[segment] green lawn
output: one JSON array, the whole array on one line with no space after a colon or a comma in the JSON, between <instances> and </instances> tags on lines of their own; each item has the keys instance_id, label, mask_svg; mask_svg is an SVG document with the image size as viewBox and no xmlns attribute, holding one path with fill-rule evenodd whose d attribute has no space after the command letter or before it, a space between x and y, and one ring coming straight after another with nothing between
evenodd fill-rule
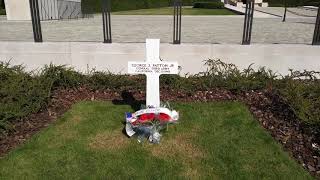
<instances>
[{"instance_id":1,"label":"green lawn","mask_svg":"<svg viewBox=\"0 0 320 180\"><path fill-rule=\"evenodd\" d=\"M263 130L253 118L245 106L241 103L234 102L212 103L177 103L173 104L176 110L180 111L181 115L180 123L174 126L170 126L159 145L152 145L148 143L138 144L136 138L128 139L121 131L123 127L124 112L133 111L129 105L115 105L109 102L82 102L77 104L57 122L36 135L24 145L18 148L0 160L0 179L126 179L139 178L158 179L197 178L206 177L210 179L313 179L308 173L282 150L280 145L274 141L270 135Z\"/></svg>"},{"instance_id":2,"label":"green lawn","mask_svg":"<svg viewBox=\"0 0 320 180\"><path fill-rule=\"evenodd\" d=\"M162 8L146 9L135 10L125 11L114 12L111 14L118 15L173 15L173 8L171 7L166 7ZM238 15L233 12L226 9L203 9L187 7L183 7L182 12L183 15Z\"/></svg>"}]
</instances>

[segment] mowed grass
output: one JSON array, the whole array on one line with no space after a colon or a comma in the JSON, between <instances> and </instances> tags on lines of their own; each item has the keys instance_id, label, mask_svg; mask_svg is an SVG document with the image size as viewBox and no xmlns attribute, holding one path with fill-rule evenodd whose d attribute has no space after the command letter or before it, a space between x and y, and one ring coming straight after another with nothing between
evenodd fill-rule
<instances>
[{"instance_id":1,"label":"mowed grass","mask_svg":"<svg viewBox=\"0 0 320 180\"><path fill-rule=\"evenodd\" d=\"M173 15L173 8L171 7L165 7L161 8L143 9L136 10L124 11L113 12L112 14L117 15ZM206 9L187 7L183 7L182 10L182 15L237 15L237 14L227 9Z\"/></svg>"},{"instance_id":2,"label":"mowed grass","mask_svg":"<svg viewBox=\"0 0 320 180\"><path fill-rule=\"evenodd\" d=\"M0 179L131 179L137 178L148 179L196 179L200 178L217 179L313 179L308 173L282 150L280 145L274 141L270 135L263 130L253 118L248 110L242 103L234 102L210 103L177 103L173 104L176 110L180 111L181 115L180 123L170 127L164 134L161 144L153 145L148 143L138 144L136 138L127 138L122 132L124 117L124 113L133 111L129 105L115 105L110 102L82 102L77 104L59 120L54 124L36 135L24 145L16 149L0 160Z\"/></svg>"}]
</instances>

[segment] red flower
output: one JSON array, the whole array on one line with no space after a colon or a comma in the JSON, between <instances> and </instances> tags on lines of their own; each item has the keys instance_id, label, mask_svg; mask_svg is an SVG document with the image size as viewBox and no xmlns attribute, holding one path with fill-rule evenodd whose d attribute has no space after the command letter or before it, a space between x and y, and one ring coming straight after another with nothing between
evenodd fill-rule
<instances>
[{"instance_id":1,"label":"red flower","mask_svg":"<svg viewBox=\"0 0 320 180\"><path fill-rule=\"evenodd\" d=\"M149 121L151 121L155 119L155 114L151 113L147 114L143 114L140 116L139 117L138 121L142 123Z\"/></svg>"},{"instance_id":2,"label":"red flower","mask_svg":"<svg viewBox=\"0 0 320 180\"><path fill-rule=\"evenodd\" d=\"M168 115L163 113L160 113L159 116L159 120L162 121L170 121L171 119L172 118Z\"/></svg>"},{"instance_id":3,"label":"red flower","mask_svg":"<svg viewBox=\"0 0 320 180\"><path fill-rule=\"evenodd\" d=\"M169 115L162 113L160 113L157 117L156 119L156 117L156 115L152 113L147 113L149 114L143 114L139 116L138 121L140 123L144 123L149 122L154 120L157 119L160 120L162 122L167 122L171 120L171 117Z\"/></svg>"}]
</instances>

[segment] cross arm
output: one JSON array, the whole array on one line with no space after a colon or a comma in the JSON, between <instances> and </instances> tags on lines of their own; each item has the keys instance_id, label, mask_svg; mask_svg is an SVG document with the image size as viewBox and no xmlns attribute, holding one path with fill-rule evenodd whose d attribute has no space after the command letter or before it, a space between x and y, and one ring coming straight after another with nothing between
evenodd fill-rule
<instances>
[{"instance_id":1,"label":"cross arm","mask_svg":"<svg viewBox=\"0 0 320 180\"><path fill-rule=\"evenodd\" d=\"M146 62L129 62L128 65L128 73L133 74L159 74L157 75L166 74L178 74L179 67L177 62L172 62L160 61L158 62L152 62L154 63Z\"/></svg>"}]
</instances>

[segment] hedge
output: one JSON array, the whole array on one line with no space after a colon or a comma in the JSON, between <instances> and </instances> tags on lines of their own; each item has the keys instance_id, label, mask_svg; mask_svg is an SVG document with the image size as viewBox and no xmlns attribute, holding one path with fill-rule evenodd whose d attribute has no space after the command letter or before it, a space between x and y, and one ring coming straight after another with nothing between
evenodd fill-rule
<instances>
[{"instance_id":1,"label":"hedge","mask_svg":"<svg viewBox=\"0 0 320 180\"><path fill-rule=\"evenodd\" d=\"M6 13L5 9L1 9L0 7L0 15L6 15Z\"/></svg>"},{"instance_id":2,"label":"hedge","mask_svg":"<svg viewBox=\"0 0 320 180\"><path fill-rule=\"evenodd\" d=\"M224 3L220 2L221 1L218 1L214 2L198 2L194 3L193 9L194 8L198 8L213 9L223 9L224 7Z\"/></svg>"},{"instance_id":3,"label":"hedge","mask_svg":"<svg viewBox=\"0 0 320 180\"><path fill-rule=\"evenodd\" d=\"M272 71L262 68L255 70L250 67L241 71L234 64L226 64L219 60L207 60L205 64L208 70L193 76L183 77L176 75L165 75L160 77L161 87L173 89L186 92L193 92L197 90L208 90L217 88L221 88L237 92L246 92L254 90L273 89L273 92L281 97L287 104L301 121L301 122L320 134L320 87L319 72L307 71L302 72L296 71L292 71L290 75L284 77L275 75ZM0 63L0 132L11 128L10 123L31 113L38 112L41 108L45 108L51 96L52 89L61 88L76 88L82 86L90 87L95 90L98 89L109 89L117 91L122 91L128 89L145 90L145 76L139 76L116 75L108 72L99 72L93 71L86 75L81 74L68 67L48 65L36 73L27 73L22 66L11 66L7 63Z\"/></svg>"},{"instance_id":4,"label":"hedge","mask_svg":"<svg viewBox=\"0 0 320 180\"><path fill-rule=\"evenodd\" d=\"M134 10L137 9L145 9L149 8L162 7L169 6L171 2L170 0L111 0L111 10L114 11ZM82 0L82 11L85 13L91 13L100 12L101 10L101 0Z\"/></svg>"},{"instance_id":5,"label":"hedge","mask_svg":"<svg viewBox=\"0 0 320 180\"><path fill-rule=\"evenodd\" d=\"M5 9L4 0L0 0L0 9Z\"/></svg>"},{"instance_id":6,"label":"hedge","mask_svg":"<svg viewBox=\"0 0 320 180\"><path fill-rule=\"evenodd\" d=\"M174 1L175 0L111 0L111 9L113 12L118 11L132 10L141 9L155 8L172 6ZM101 12L101 1L103 0L82 0L82 11L86 14ZM293 7L297 6L310 5L317 6L320 1L320 0L287 0L287 5ZM208 6L214 7L218 6L219 7L222 5L211 5L214 4L222 4L220 1L216 0L182 0L184 6L191 6L195 4L193 3L204 1L204 3L210 3L210 5L204 5L207 7L201 7L203 8L210 7ZM269 2L270 7L271 6L284 6L284 0L264 0L264 2Z\"/></svg>"},{"instance_id":7,"label":"hedge","mask_svg":"<svg viewBox=\"0 0 320 180\"><path fill-rule=\"evenodd\" d=\"M0 0L0 15L5 15L6 13L5 9L4 0Z\"/></svg>"},{"instance_id":8,"label":"hedge","mask_svg":"<svg viewBox=\"0 0 320 180\"><path fill-rule=\"evenodd\" d=\"M289 7L306 6L319 6L320 2L320 0L286 0L287 6ZM284 4L285 0L267 0L267 1L269 4L269 6L284 6Z\"/></svg>"},{"instance_id":9,"label":"hedge","mask_svg":"<svg viewBox=\"0 0 320 180\"><path fill-rule=\"evenodd\" d=\"M172 6L174 1L175 0L111 0L111 9L113 12L118 11L132 10L141 9L155 8ZM101 0L82 0L82 11L85 13L92 13L101 12ZM200 0L182 0L184 6L191 6L195 2L202 1ZM210 2L213 0L207 0Z\"/></svg>"}]
</instances>

